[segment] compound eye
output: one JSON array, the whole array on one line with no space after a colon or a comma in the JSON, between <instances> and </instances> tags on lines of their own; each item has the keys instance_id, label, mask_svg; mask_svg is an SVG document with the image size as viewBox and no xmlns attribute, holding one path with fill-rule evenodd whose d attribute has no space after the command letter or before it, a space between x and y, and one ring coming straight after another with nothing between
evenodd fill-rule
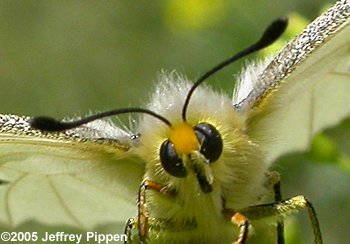
<instances>
[{"instance_id":1,"label":"compound eye","mask_svg":"<svg viewBox=\"0 0 350 244\"><path fill-rule=\"evenodd\" d=\"M223 146L222 138L221 137L217 129L213 126L207 123L199 123L194 127L195 133L201 145L201 147L200 151L205 157L205 158L209 160L209 162L215 162L220 156L222 152Z\"/></svg>"},{"instance_id":2,"label":"compound eye","mask_svg":"<svg viewBox=\"0 0 350 244\"><path fill-rule=\"evenodd\" d=\"M173 144L168 140L167 140L162 143L160 150L160 160L163 167L166 172L175 177L177 177L182 178L187 176L187 171L183 164L183 162L176 152Z\"/></svg>"}]
</instances>

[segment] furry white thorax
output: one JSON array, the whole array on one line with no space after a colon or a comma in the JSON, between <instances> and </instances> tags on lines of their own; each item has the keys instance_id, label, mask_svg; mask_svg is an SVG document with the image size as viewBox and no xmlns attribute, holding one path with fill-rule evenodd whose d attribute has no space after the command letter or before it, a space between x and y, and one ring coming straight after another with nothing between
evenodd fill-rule
<instances>
[{"instance_id":1,"label":"furry white thorax","mask_svg":"<svg viewBox=\"0 0 350 244\"><path fill-rule=\"evenodd\" d=\"M222 238L234 238L234 227L222 215L223 206L236 210L259 203L258 199L264 192L263 183L267 165L263 163L262 158L257 146L244 134L247 116L234 110L231 100L227 95L215 91L202 84L194 93L190 101L187 113L187 122L193 126L200 122L207 122L215 126L221 135L223 142L223 151L219 159L210 165L213 178L213 191L209 193L203 193L194 172L190 171L186 178L177 178L170 175L163 169L159 159L159 150L162 142L166 140L170 129L165 123L147 115L143 116L140 125L140 145L136 152L146 162L146 172L144 178L158 183L165 187L177 192L176 198L171 199L159 193L151 191L147 192L150 217L166 219L185 229L186 222L194 219L197 224L196 229L189 232L192 240L207 242L233 241ZM162 75L159 83L148 106L149 109L165 117L174 125L182 122L181 114L184 101L192 83L175 73L168 75ZM188 237L183 231L177 237L173 230L174 238L177 242L184 242ZM166 236L161 233L168 230L163 230L156 234L159 240ZM171 235L167 232L166 239Z\"/></svg>"}]
</instances>

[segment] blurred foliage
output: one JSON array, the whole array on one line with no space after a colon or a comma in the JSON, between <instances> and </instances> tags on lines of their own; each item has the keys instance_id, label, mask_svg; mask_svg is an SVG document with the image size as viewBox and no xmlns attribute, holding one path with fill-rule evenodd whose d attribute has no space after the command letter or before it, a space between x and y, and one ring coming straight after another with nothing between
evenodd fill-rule
<instances>
[{"instance_id":1,"label":"blurred foliage","mask_svg":"<svg viewBox=\"0 0 350 244\"><path fill-rule=\"evenodd\" d=\"M299 0L267 0L245 1L201 0L137 1L56 1L34 0L26 1L8 0L0 2L0 81L1 113L9 113L33 115L49 115L57 117L71 116L77 113L85 114L90 111L105 110L132 105L140 106L145 104L160 70L177 70L194 79L214 65L253 42L258 38L265 27L275 18L281 16L290 16L290 26L284 36L284 40L291 38L320 13L332 1L316 0L305 1ZM316 136L310 151L305 153L295 153L284 157L274 166L282 174L283 190L286 197L301 194L306 195L313 203L319 215L325 243L346 243L350 226L350 187L350 121L346 121L339 126ZM306 211L302 211L298 216L291 216L291 221L287 221L287 235L292 240L286 243L312 243L312 233ZM228 68L211 79L210 83L231 94L234 83L234 78L246 60ZM274 50L283 47L283 40L275 44ZM268 54L264 51L254 56L262 57ZM247 60L255 59L250 56Z\"/></svg>"}]
</instances>

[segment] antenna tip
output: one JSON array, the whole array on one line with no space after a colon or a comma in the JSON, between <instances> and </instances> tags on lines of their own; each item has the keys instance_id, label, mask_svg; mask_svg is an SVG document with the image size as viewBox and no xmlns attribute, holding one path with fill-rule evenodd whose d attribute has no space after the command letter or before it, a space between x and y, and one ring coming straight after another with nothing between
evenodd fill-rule
<instances>
[{"instance_id":1,"label":"antenna tip","mask_svg":"<svg viewBox=\"0 0 350 244\"><path fill-rule=\"evenodd\" d=\"M269 28L271 28L276 32L278 32L282 34L285 30L287 28L288 22L288 18L286 17L281 17L272 22Z\"/></svg>"},{"instance_id":2,"label":"antenna tip","mask_svg":"<svg viewBox=\"0 0 350 244\"><path fill-rule=\"evenodd\" d=\"M265 47L269 45L275 41L283 34L286 29L288 25L288 18L284 17L281 17L272 22L265 31L260 41L261 42L261 46Z\"/></svg>"},{"instance_id":3,"label":"antenna tip","mask_svg":"<svg viewBox=\"0 0 350 244\"><path fill-rule=\"evenodd\" d=\"M60 131L67 129L65 125L61 122L49 117L43 117L39 116L37 117L33 117L28 120L30 121L28 121L31 127L31 128L40 130L45 131L51 132Z\"/></svg>"}]
</instances>

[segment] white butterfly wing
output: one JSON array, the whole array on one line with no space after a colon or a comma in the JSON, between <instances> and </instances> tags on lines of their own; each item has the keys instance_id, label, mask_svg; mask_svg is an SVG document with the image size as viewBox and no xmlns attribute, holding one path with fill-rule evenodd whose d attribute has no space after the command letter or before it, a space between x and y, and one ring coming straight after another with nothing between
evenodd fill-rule
<instances>
[{"instance_id":1,"label":"white butterfly wing","mask_svg":"<svg viewBox=\"0 0 350 244\"><path fill-rule=\"evenodd\" d=\"M271 162L281 155L289 152L307 149L313 136L322 129L336 124L345 118L350 116L350 23L350 4L348 0L337 1L334 6L308 26L305 30L288 44L266 67L253 83L250 93L242 100L237 99L238 95L234 98L234 102L238 108L247 113L250 118L249 134L258 141L267 158ZM239 87L243 88L248 86L242 81ZM237 95L241 91L236 91Z\"/></svg>"},{"instance_id":2,"label":"white butterfly wing","mask_svg":"<svg viewBox=\"0 0 350 244\"><path fill-rule=\"evenodd\" d=\"M142 179L144 167L140 161L132 157L132 143L126 143L127 137L111 139L83 138L87 134L98 134L98 129L86 128L86 131L76 131L57 134L44 134L38 131L31 130L28 124L28 117L20 117L12 115L0 115L0 226L11 229L27 223L35 223L41 225L75 227L82 230L89 230L110 224L115 233L122 233L126 220L136 214L135 204L139 185ZM118 139L125 139L123 145Z\"/></svg>"}]
</instances>

